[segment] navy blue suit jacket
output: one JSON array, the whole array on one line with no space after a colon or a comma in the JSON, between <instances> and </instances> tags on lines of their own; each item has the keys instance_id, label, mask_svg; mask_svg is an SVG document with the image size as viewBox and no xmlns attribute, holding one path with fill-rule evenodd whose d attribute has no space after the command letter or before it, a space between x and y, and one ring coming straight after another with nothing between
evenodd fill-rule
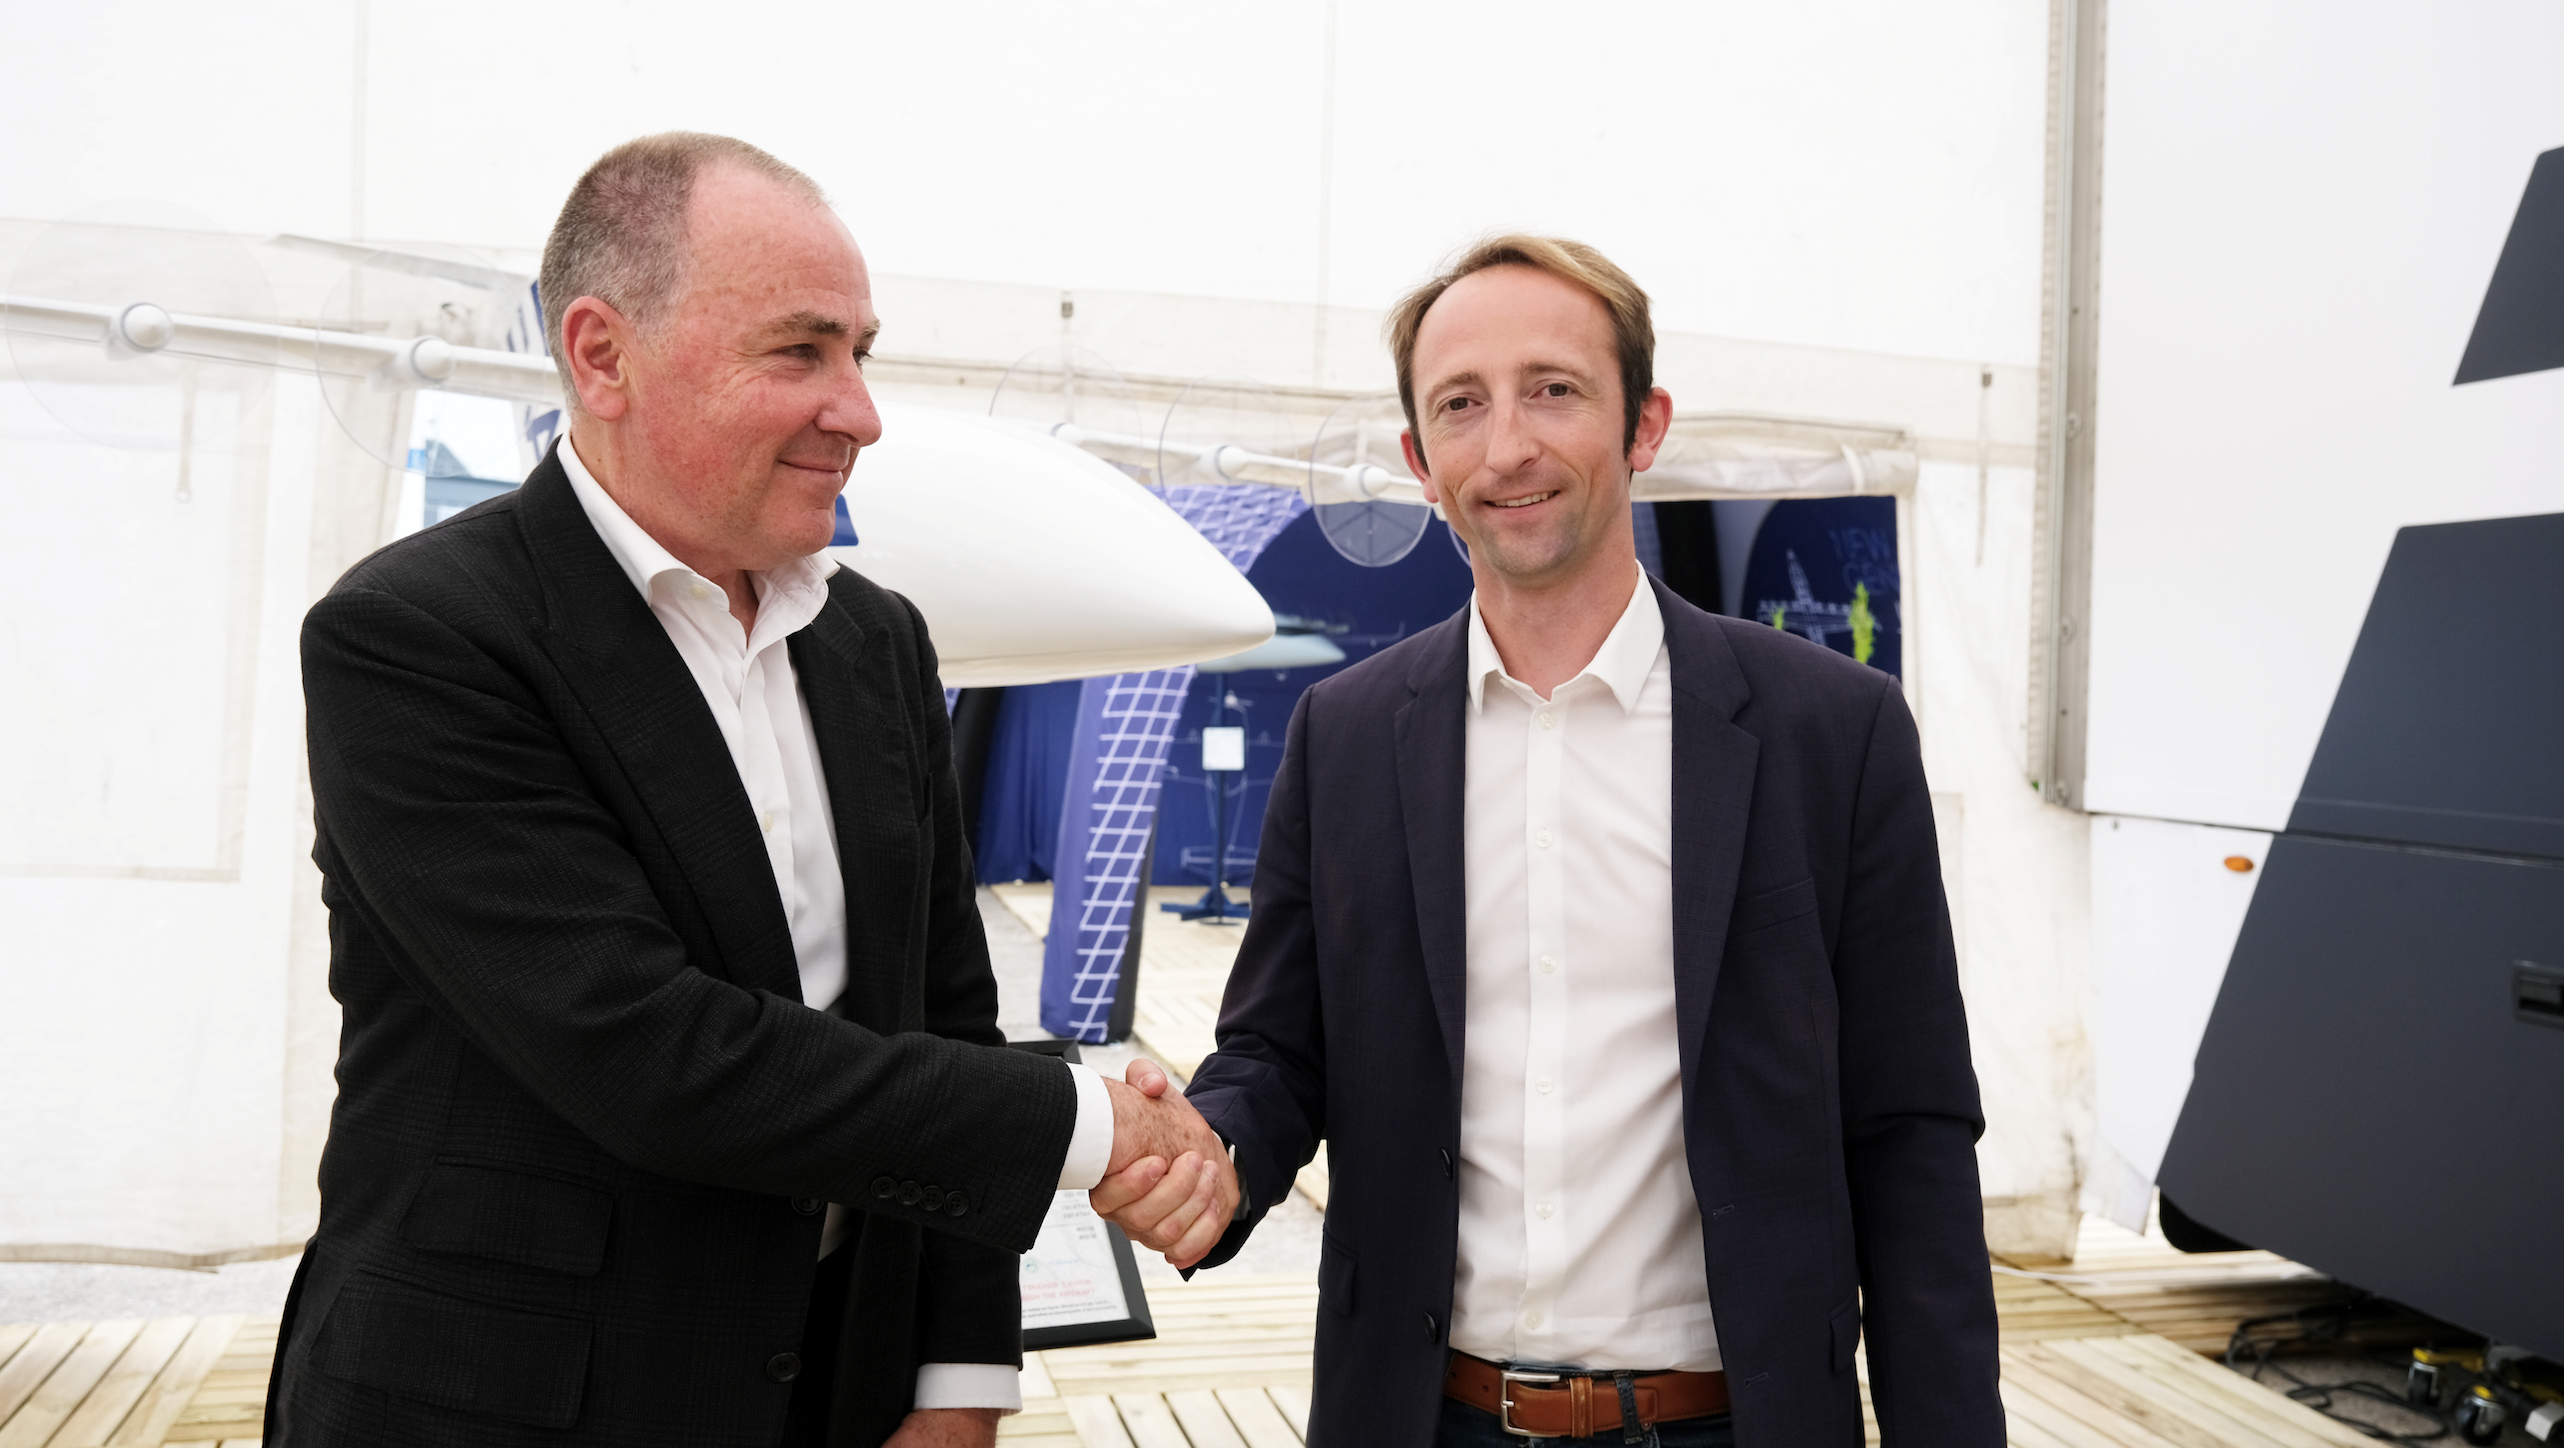
<instances>
[{"instance_id":1,"label":"navy blue suit jacket","mask_svg":"<svg viewBox=\"0 0 2564 1448\"><path fill-rule=\"evenodd\" d=\"M1709 1286L1741 1448L1855 1448L1863 1440L1852 1353L1866 1324L1874 1402L1891 1448L2000 1448L2005 1435L1974 1145L1982 1122L1916 730L1893 679L1770 627L1706 614L1654 584L1663 614L1673 683L1674 957L1669 1001L1679 1033L1685 1149L1702 1220ZM1465 979L1463 808L1466 612L1311 688L1298 705L1267 810L1248 926L1218 1024L1219 1049L1198 1071L1188 1096L1229 1141L1255 1207L1279 1201L1323 1138L1332 1176L1323 1240L1310 1442L1319 1448L1432 1441L1453 1295ZM1236 1220L1206 1264L1233 1256L1261 1211Z\"/></svg>"}]
</instances>

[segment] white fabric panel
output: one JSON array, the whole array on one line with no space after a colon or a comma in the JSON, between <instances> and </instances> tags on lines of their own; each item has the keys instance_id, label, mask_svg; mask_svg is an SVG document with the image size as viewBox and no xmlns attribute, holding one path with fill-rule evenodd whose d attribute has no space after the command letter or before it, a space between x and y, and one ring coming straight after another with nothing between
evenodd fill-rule
<instances>
[{"instance_id":1,"label":"white fabric panel","mask_svg":"<svg viewBox=\"0 0 2564 1448\"><path fill-rule=\"evenodd\" d=\"M175 457L121 452L64 434L12 381L1 385L0 483L36 597L58 603L0 625L13 675L9 746L36 765L12 784L49 797L7 801L0 896L0 1087L0 1258L70 1257L176 1265L267 1254L308 1234L317 1208L311 1179L329 1099L336 1012L296 936L317 930L316 874L311 868L295 637L311 584L313 429L328 426L308 380L284 377L252 427L189 458L187 501L177 501ZM367 499L362 477L331 493L333 508Z\"/></svg>"},{"instance_id":2,"label":"white fabric panel","mask_svg":"<svg viewBox=\"0 0 2564 1448\"><path fill-rule=\"evenodd\" d=\"M1927 461L1921 465L1902 565L1908 601L1907 655L1923 665L1908 692L1920 718L1987 1129L1977 1148L1989 1237L1995 1250L2027 1257L2070 1256L2084 1159L2092 1137L2087 1005L2087 834L2081 814L2040 803L2025 762L2030 645L2029 582L2034 546L2031 470L1970 465Z\"/></svg>"}]
</instances>

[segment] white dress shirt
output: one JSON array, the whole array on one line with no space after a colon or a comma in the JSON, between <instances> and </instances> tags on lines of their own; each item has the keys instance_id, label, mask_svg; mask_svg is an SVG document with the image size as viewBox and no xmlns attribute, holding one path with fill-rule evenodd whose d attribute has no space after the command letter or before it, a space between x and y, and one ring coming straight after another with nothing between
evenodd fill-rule
<instances>
[{"instance_id":1,"label":"white dress shirt","mask_svg":"<svg viewBox=\"0 0 2564 1448\"><path fill-rule=\"evenodd\" d=\"M1472 599L1469 621L1465 780L1466 1008L1460 1147L1460 1222L1451 1345L1483 1359L1608 1369L1713 1370L1721 1366L1705 1279L1701 1219L1686 1167L1674 1001L1672 911L1672 691L1661 610L1641 574L1626 609L1589 665L1546 699L1507 673Z\"/></svg>"},{"instance_id":2,"label":"white dress shirt","mask_svg":"<svg viewBox=\"0 0 2564 1448\"><path fill-rule=\"evenodd\" d=\"M749 578L759 600L752 633L732 616L725 591L680 561L638 525L598 483L566 435L557 454L590 524L665 630L712 712L756 818L788 921L805 1005L823 1011L841 995L847 978L844 891L832 815L813 727L789 654L788 638L813 621L828 600L827 580L840 566L823 552ZM916 1407L986 1407L1021 1410L1018 1370L999 1364L926 1364L919 1369ZM1070 1066L1079 1101L1075 1134L1058 1183L1061 1189L1094 1187L1109 1163L1113 1111L1099 1077L1083 1066ZM823 1236L823 1257L847 1236L843 1207L831 1203Z\"/></svg>"}]
</instances>

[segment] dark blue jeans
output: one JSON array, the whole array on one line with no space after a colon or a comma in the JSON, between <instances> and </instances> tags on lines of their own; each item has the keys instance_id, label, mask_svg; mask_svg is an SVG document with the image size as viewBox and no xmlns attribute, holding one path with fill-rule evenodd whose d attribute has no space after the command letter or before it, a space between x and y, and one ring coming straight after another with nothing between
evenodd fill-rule
<instances>
[{"instance_id":1,"label":"dark blue jeans","mask_svg":"<svg viewBox=\"0 0 2564 1448\"><path fill-rule=\"evenodd\" d=\"M1526 1438L1507 1433L1495 1415L1447 1397L1442 1402L1435 1448L1552 1448L1556 1445L1579 1444L1594 1448L1607 1448L1624 1443L1623 1429L1614 1427L1585 1438ZM1731 1415L1722 1414L1670 1422L1641 1428L1639 1441L1646 1448L1735 1448ZM1597 1398L1609 1389L1608 1380L1597 1383Z\"/></svg>"}]
</instances>

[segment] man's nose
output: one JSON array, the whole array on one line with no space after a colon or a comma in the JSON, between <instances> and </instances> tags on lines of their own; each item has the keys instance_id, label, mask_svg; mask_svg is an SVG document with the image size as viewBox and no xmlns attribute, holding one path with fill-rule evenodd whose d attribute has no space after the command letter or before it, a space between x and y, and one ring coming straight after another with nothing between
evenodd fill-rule
<instances>
[{"instance_id":1,"label":"man's nose","mask_svg":"<svg viewBox=\"0 0 2564 1448\"><path fill-rule=\"evenodd\" d=\"M833 386L816 424L823 431L849 439L858 449L870 446L878 441L883 431L879 412L860 369L849 364Z\"/></svg>"},{"instance_id":2,"label":"man's nose","mask_svg":"<svg viewBox=\"0 0 2564 1448\"><path fill-rule=\"evenodd\" d=\"M1494 401L1488 421L1486 466L1502 475L1517 472L1536 461L1540 451L1528 411L1518 400L1500 397Z\"/></svg>"}]
</instances>

